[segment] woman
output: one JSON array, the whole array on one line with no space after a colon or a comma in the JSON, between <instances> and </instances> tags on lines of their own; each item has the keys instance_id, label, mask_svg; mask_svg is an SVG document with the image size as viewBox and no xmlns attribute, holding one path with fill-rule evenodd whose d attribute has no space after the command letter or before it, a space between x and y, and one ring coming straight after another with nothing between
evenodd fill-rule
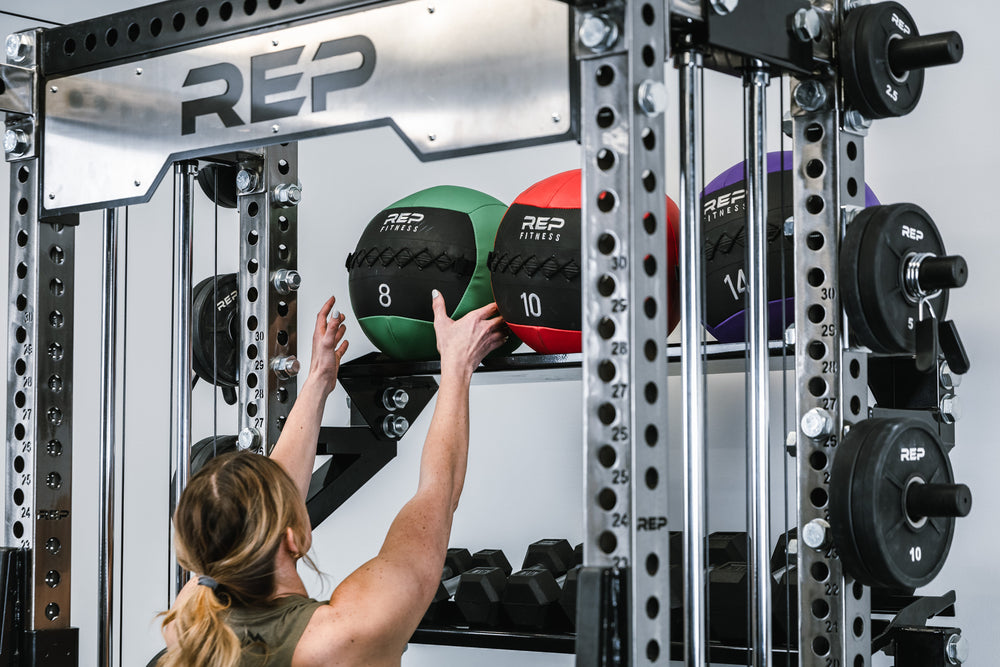
<instances>
[{"instance_id":1,"label":"woman","mask_svg":"<svg viewBox=\"0 0 1000 667\"><path fill-rule=\"evenodd\" d=\"M165 616L162 630L168 649L156 664L167 667L398 665L405 646L435 594L440 579L454 514L465 479L469 429L468 396L472 373L484 356L506 340L505 327L493 304L471 312L456 322L448 317L442 295L434 290L432 300L437 346L441 356L441 379L433 418L423 448L417 492L393 520L379 554L345 579L326 602L310 601L295 566L309 549L312 537L304 502L313 468L322 413L347 347L342 315L332 311L336 299L331 298L319 312L313 337L311 368L270 458L244 453L225 454L210 462L193 478L181 497L174 515L179 563L194 574Z\"/></svg>"}]
</instances>

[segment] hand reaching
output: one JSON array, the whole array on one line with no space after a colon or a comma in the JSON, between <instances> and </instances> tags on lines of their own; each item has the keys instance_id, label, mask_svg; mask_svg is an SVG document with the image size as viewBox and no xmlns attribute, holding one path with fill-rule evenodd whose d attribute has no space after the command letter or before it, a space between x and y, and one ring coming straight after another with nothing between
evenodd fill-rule
<instances>
[{"instance_id":1,"label":"hand reaching","mask_svg":"<svg viewBox=\"0 0 1000 667\"><path fill-rule=\"evenodd\" d=\"M432 293L432 306L434 314L434 326L437 339L437 347L441 356L442 374L454 368L468 378L485 356L505 342L507 338L505 323L498 313L496 303L491 303L468 313L455 322L448 316L443 297L436 289Z\"/></svg>"},{"instance_id":2,"label":"hand reaching","mask_svg":"<svg viewBox=\"0 0 1000 667\"><path fill-rule=\"evenodd\" d=\"M343 340L346 331L343 315L337 311L331 312L336 300L332 295L318 313L312 341L312 352L309 376L320 382L327 392L332 391L335 387L340 364L349 344L348 340Z\"/></svg>"}]
</instances>

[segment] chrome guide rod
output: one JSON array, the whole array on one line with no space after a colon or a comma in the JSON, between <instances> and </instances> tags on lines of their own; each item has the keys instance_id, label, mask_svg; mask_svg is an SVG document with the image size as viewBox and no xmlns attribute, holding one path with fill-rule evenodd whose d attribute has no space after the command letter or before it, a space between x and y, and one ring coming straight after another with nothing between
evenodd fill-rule
<instances>
[{"instance_id":1,"label":"chrome guide rod","mask_svg":"<svg viewBox=\"0 0 1000 667\"><path fill-rule=\"evenodd\" d=\"M769 83L769 75L760 61L753 61L747 71L745 82L745 144L748 209L747 221L748 335L749 373L747 377L748 459L749 482L747 497L748 532L750 537L748 556L752 660L753 667L764 667L769 664L772 644L771 625L771 579L769 569L770 528L769 523L769 378L767 276L766 254L767 248L767 184L766 90Z\"/></svg>"},{"instance_id":2,"label":"chrome guide rod","mask_svg":"<svg viewBox=\"0 0 1000 667\"><path fill-rule=\"evenodd\" d=\"M171 372L172 383L171 402L171 467L173 474L170 508L171 519L181 493L188 482L191 445L191 388L192 349L191 330L192 304L192 271L193 185L197 167L195 163L181 162L174 165L174 284L172 317ZM176 561L176 547L172 529L169 538L169 600L171 604L185 582L185 571Z\"/></svg>"},{"instance_id":3,"label":"chrome guide rod","mask_svg":"<svg viewBox=\"0 0 1000 667\"><path fill-rule=\"evenodd\" d=\"M118 288L117 269L118 209L105 210L104 239L104 261L102 315L102 348L101 365L102 425L100 447L101 473L99 479L99 498L100 504L98 593L99 597L98 662L99 667L109 667L112 663L112 641L114 612L115 508L116 474L116 427L117 298Z\"/></svg>"},{"instance_id":4,"label":"chrome guide rod","mask_svg":"<svg viewBox=\"0 0 1000 667\"><path fill-rule=\"evenodd\" d=\"M686 51L680 54L680 186L681 231L680 235L681 319L682 428L684 464L684 609L685 666L700 667L706 664L706 599L705 540L707 532L707 478L705 424L706 412L703 343L703 276L701 243L701 212L699 203L704 149L702 126L703 104L703 71L701 53Z\"/></svg>"}]
</instances>

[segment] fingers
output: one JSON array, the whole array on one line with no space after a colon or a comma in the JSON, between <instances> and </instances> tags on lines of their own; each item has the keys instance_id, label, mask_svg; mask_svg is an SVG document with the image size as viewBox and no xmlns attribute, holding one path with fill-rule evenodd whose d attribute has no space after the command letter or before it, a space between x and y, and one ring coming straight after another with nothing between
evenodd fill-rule
<instances>
[{"instance_id":1,"label":"fingers","mask_svg":"<svg viewBox=\"0 0 1000 667\"><path fill-rule=\"evenodd\" d=\"M326 324L331 311L332 310L336 300L336 296L331 296L321 308L317 316L317 329L321 326L325 327Z\"/></svg>"},{"instance_id":2,"label":"fingers","mask_svg":"<svg viewBox=\"0 0 1000 667\"><path fill-rule=\"evenodd\" d=\"M337 356L338 360L343 358L349 346L349 340L344 340L336 350L335 352Z\"/></svg>"},{"instance_id":3,"label":"fingers","mask_svg":"<svg viewBox=\"0 0 1000 667\"><path fill-rule=\"evenodd\" d=\"M435 288L432 292L432 307L435 321L438 321L444 318L447 318L447 310L442 294L437 290Z\"/></svg>"}]
</instances>

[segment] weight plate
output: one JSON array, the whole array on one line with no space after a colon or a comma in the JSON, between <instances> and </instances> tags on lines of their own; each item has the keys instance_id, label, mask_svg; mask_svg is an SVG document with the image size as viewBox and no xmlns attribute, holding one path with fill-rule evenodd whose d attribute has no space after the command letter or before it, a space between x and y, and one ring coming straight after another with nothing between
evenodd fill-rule
<instances>
[{"instance_id":1,"label":"weight plate","mask_svg":"<svg viewBox=\"0 0 1000 667\"><path fill-rule=\"evenodd\" d=\"M222 387L238 387L238 375L240 330L237 274L233 273L218 276L217 288L211 276L197 283L192 293L193 328L192 333L192 370L201 378L207 381Z\"/></svg>"},{"instance_id":2,"label":"weight plate","mask_svg":"<svg viewBox=\"0 0 1000 667\"><path fill-rule=\"evenodd\" d=\"M884 213L884 207L875 206L861 211L848 226L841 247L840 270L840 285L843 305L848 317L848 323L851 335L854 341L872 348L880 346L864 314L859 284L860 262L860 244L868 225L876 215Z\"/></svg>"},{"instance_id":3,"label":"weight plate","mask_svg":"<svg viewBox=\"0 0 1000 667\"><path fill-rule=\"evenodd\" d=\"M236 175L240 169L235 165L209 164L200 168L197 175L197 180L203 191L210 200L222 207L233 209L237 208L237 200L238 192L236 184Z\"/></svg>"},{"instance_id":4,"label":"weight plate","mask_svg":"<svg viewBox=\"0 0 1000 667\"><path fill-rule=\"evenodd\" d=\"M923 68L896 74L889 65L889 45L893 40L919 36L915 23L903 6L896 2L881 2L852 10L848 15L842 32L848 42L841 45L841 67L844 74L846 92L851 103L866 116L873 119L902 116L911 112L919 101L922 92L924 76Z\"/></svg>"},{"instance_id":5,"label":"weight plate","mask_svg":"<svg viewBox=\"0 0 1000 667\"><path fill-rule=\"evenodd\" d=\"M830 475L828 508L831 530L836 547L844 568L853 578L863 582L872 581L872 576L857 546L857 540L854 530L855 525L851 500L854 494L853 484L858 455L872 429L872 419L856 423L844 437L836 449Z\"/></svg>"},{"instance_id":6,"label":"weight plate","mask_svg":"<svg viewBox=\"0 0 1000 667\"><path fill-rule=\"evenodd\" d=\"M951 517L910 518L905 510L905 495L909 485L921 483L936 484L950 484L954 482L950 461L937 436L926 423L914 420L871 419L873 423L857 457L852 487L851 507L858 550L872 575L872 581L863 583L890 588L918 588L931 582L943 566L951 546L955 520Z\"/></svg>"},{"instance_id":7,"label":"weight plate","mask_svg":"<svg viewBox=\"0 0 1000 667\"><path fill-rule=\"evenodd\" d=\"M869 222L860 241L858 282L864 314L874 337L875 346L869 345L876 352L913 354L916 348L915 337L916 324L920 317L918 304L905 296L903 281L903 265L909 255L919 253L928 253L940 256L946 255L942 238L934 222L922 208L913 204L897 204L886 207L884 213L876 216ZM939 321L944 320L947 310L948 290L944 290L930 302ZM929 318L930 314L925 308L924 316Z\"/></svg>"},{"instance_id":8,"label":"weight plate","mask_svg":"<svg viewBox=\"0 0 1000 667\"><path fill-rule=\"evenodd\" d=\"M198 472L209 461L216 456L232 451L236 451L238 439L236 435L220 435L218 436L210 436L201 440L192 447L190 473L192 476Z\"/></svg>"}]
</instances>

